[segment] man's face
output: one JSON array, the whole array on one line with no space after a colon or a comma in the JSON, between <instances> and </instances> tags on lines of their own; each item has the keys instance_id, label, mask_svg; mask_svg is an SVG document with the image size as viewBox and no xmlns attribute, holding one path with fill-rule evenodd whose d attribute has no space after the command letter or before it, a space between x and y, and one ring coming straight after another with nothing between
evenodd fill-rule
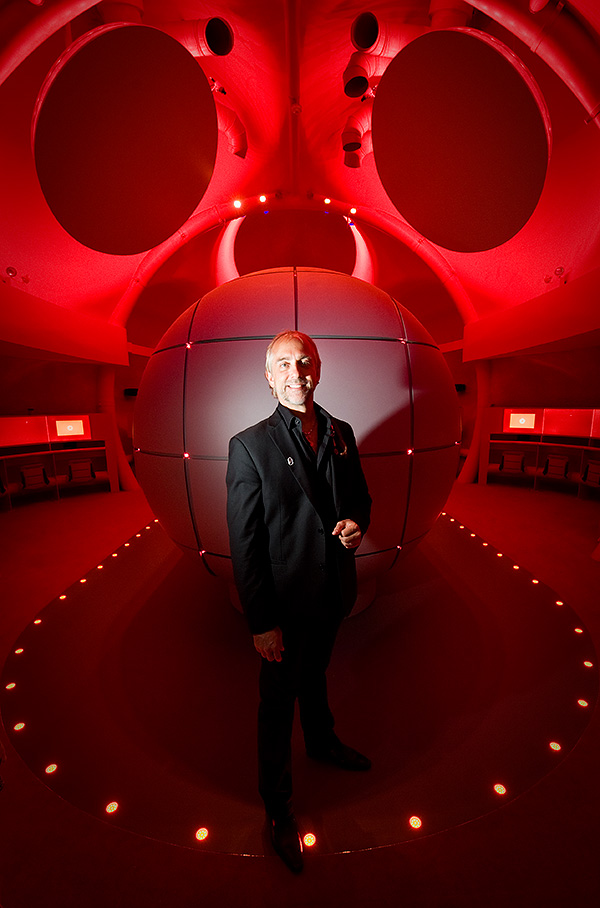
<instances>
[{"instance_id":1,"label":"man's face","mask_svg":"<svg viewBox=\"0 0 600 908\"><path fill-rule=\"evenodd\" d=\"M288 340L282 339L273 347L271 359L271 371L266 370L265 375L274 394L281 403L291 409L305 412L307 404L311 403L315 389L319 380L319 370L312 350L295 337Z\"/></svg>"}]
</instances>

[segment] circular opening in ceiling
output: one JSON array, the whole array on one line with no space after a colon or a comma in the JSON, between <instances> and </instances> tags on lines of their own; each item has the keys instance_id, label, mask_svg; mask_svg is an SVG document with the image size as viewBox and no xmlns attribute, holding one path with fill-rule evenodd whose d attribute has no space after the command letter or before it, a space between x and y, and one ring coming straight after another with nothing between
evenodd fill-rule
<instances>
[{"instance_id":1,"label":"circular opening in ceiling","mask_svg":"<svg viewBox=\"0 0 600 908\"><path fill-rule=\"evenodd\" d=\"M352 78L346 83L344 88L345 94L349 97L359 97L367 91L368 87L368 82L367 78L361 76L357 76Z\"/></svg>"},{"instance_id":2,"label":"circular opening in ceiling","mask_svg":"<svg viewBox=\"0 0 600 908\"><path fill-rule=\"evenodd\" d=\"M366 50L372 47L375 43L379 35L379 27L377 18L372 12L366 12L359 15L354 21L351 28L351 40L355 47L360 50Z\"/></svg>"},{"instance_id":3,"label":"circular opening in ceiling","mask_svg":"<svg viewBox=\"0 0 600 908\"><path fill-rule=\"evenodd\" d=\"M234 40L232 30L226 21L218 17L214 17L208 20L205 30L205 37L207 45L212 53L216 55L224 56L230 53L233 47Z\"/></svg>"},{"instance_id":4,"label":"circular opening in ceiling","mask_svg":"<svg viewBox=\"0 0 600 908\"><path fill-rule=\"evenodd\" d=\"M499 41L467 28L432 31L413 40L391 61L379 83L373 109L372 132L375 163L384 188L399 213L426 238L444 248L464 253L490 250L510 240L526 224L536 208L544 185L551 146L551 127L545 101L531 74L517 56Z\"/></svg>"},{"instance_id":5,"label":"circular opening in ceiling","mask_svg":"<svg viewBox=\"0 0 600 908\"><path fill-rule=\"evenodd\" d=\"M214 100L206 77L194 58L178 41L161 31L148 26L117 23L95 29L73 43L48 74L37 99L32 126L32 136L35 165L42 192L56 219L71 236L87 247L107 254L126 255L141 253L166 240L184 223L200 202L212 177L217 147L217 127Z\"/></svg>"}]
</instances>

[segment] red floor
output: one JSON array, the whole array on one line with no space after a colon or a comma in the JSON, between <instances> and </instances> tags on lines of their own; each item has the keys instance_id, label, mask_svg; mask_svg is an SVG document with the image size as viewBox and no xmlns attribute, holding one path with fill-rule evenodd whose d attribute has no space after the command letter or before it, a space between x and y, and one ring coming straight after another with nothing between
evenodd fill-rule
<instances>
[{"instance_id":1,"label":"red floor","mask_svg":"<svg viewBox=\"0 0 600 908\"><path fill-rule=\"evenodd\" d=\"M477 568L467 549L471 542L480 543L441 523L395 581L382 584L378 614L374 609L354 619L344 627L332 669L332 697L338 701L338 721L347 727L360 725L360 714L370 717L360 731L371 739L370 755L377 758L364 790L349 789L349 779L323 775L327 768L319 767L316 773L298 759L297 788L304 812L298 811L320 834L320 848L309 855L305 872L300 879L293 878L275 857L271 857L258 829L253 847L254 820L261 817L253 798L251 779L236 773L230 795L224 782L227 772L221 764L211 767L210 752L225 746L221 754L230 750L236 734L229 732L224 742L208 740L194 767L193 750L181 751L189 737L180 726L174 735L179 751L164 743L155 728L155 747L138 745L145 760L143 777L138 783L136 822L138 833L121 830L112 820L104 821L64 801L40 782L8 745L9 758L3 773L6 785L1 800L4 809L0 829L2 844L0 860L0 904L5 908L78 905L179 906L205 904L294 905L424 905L437 906L526 905L567 905L593 902L600 891L597 864L598 829L597 824L600 790L596 772L599 736L597 714L592 715L579 743L569 753L561 752L557 766L544 762L542 766L534 753L536 733L526 708L533 706L536 720L553 720L554 708L544 700L544 688L551 676L547 660L538 685L532 665L538 665L543 647L534 648L535 661L527 660L527 646L539 623L547 630L550 625L534 599L528 614L516 598L510 600L512 623L508 623L499 597L493 610L486 610L483 622L473 622L475 603L490 603L502 585L494 580L487 593L481 587L488 571ZM510 532L510 504L506 495L473 486L456 490L448 508L466 521L468 512L473 527L485 540L484 528L505 538L492 540L515 559L518 554L509 547L518 544L522 552L519 580L531 582L531 567L542 582L544 595L551 593L546 584L557 577L564 584L557 589L566 602L562 610L555 608L546 617L555 624L557 653L570 653L569 647L580 645L569 636L563 648L561 622L573 606L585 628L598 643L594 577L600 566L586 554L577 577L566 585L567 567L559 565L555 554L544 567L538 546L531 543L531 528L521 526L519 532ZM240 818L238 839L229 827L225 850L259 856L205 853L194 843L188 849L182 840L178 847L144 837L144 805L147 809L146 835L157 835L157 830L150 828L160 803L164 806L164 783L173 777L172 765L161 770L161 757L166 751L179 770L187 760L188 772L195 772L200 764L208 790L212 779L213 798ZM160 635L156 630L169 622L168 595L158 596L156 590L168 590L168 581L179 577L180 592L189 587L189 569L181 567L177 555L169 555L167 545L164 571L154 558L152 570L156 583L147 577L147 595L138 589L138 608L118 630L130 647L120 649L118 664L104 665L103 680L111 681L101 698L109 718L121 728L114 744L122 744L123 720L135 699L115 717L115 678L123 679L123 667L129 663L148 672L145 677L166 680L170 698L177 701L177 687L193 667L193 647L185 647L175 674L161 670L152 675L150 663L143 663L144 640L152 642L154 656L160 655ZM477 819L484 810L478 797L472 798L465 780L484 765L492 743L492 753L503 753L498 743L506 741L499 713L494 714L510 693L520 699L521 725L514 721L515 710L504 715L505 728L512 730L509 751L516 770L527 766L529 774L516 785L522 794L501 808L491 805L491 812ZM89 571L111 551L105 539L96 541L95 551L80 552L71 566L55 562L55 587L44 603L36 602L35 584L24 579L21 584L13 582L10 609L12 616L3 628L2 655L9 653L11 644L44 604ZM567 512L579 550L589 535L598 511L592 504L550 499L521 492L512 503L523 515L538 511L540 528L548 525L548 508L554 507L564 526ZM237 616L229 611L208 627L210 634L220 634L214 657L216 666L234 650L243 679L252 663ZM443 804L442 816L436 816L435 829L423 830L413 842L405 832L395 838L402 844L387 846L394 838L385 817L412 814L411 792L428 818L435 816L435 805ZM428 673L408 646L397 660L398 652L389 637L389 629L398 623L398 608L394 605L400 593L413 604L404 613L401 641L408 638L415 642L415 652L428 651L437 667ZM368 676L379 670L384 679L387 698L386 711L368 710L378 691L360 678L366 644L370 651ZM136 721L147 736L152 729L151 715L138 697L145 687L132 670L125 690L138 693ZM172 604L170 630L177 640L184 641L184 628L189 627L193 613L181 605L181 597ZM401 746L403 726L414 732L406 743L406 755L390 785L390 765L384 773L387 746L395 755ZM85 514L71 511L61 538L63 552L79 523L80 534ZM135 509L130 508L111 522L114 536L120 523L120 543L131 535L130 521ZM167 735L168 698L161 702L158 682L153 690L163 739ZM447 621L446 598L461 592L461 602L469 601L461 613L455 600L453 614L461 614L461 621ZM473 652L473 639L484 640L486 657L464 667L464 655ZM0 528L10 529L13 544L22 520L21 515L1 515ZM462 751L457 735L459 718L465 728L482 732L471 735ZM111 778L111 770L100 763L92 773L94 786L101 787L101 778ZM232 688L238 708L241 697L253 698L244 680ZM393 731L385 742L381 733L382 717L394 715ZM109 495L106 502L94 504L98 524L103 506L107 515L115 508ZM531 682L528 696L521 696L526 688L511 685L516 675ZM91 615L79 612L78 617L91 632L96 627ZM331 853L360 846L362 830L367 850L347 854ZM498 576L514 588L516 574L508 575L508 567ZM564 687L559 665L555 672L555 693ZM443 665L449 678L440 695L440 671ZM193 679L195 695L202 692L202 674ZM104 742L104 761L111 762L111 743ZM53 639L68 640L70 623L65 620L62 635ZM548 633L540 637L552 665L552 652L547 649ZM251 721L241 722L243 735L250 736ZM73 792L62 791L87 811L91 806L73 799ZM137 622L146 632L137 636L131 631ZM441 729L452 746L441 748ZM194 815L194 805L188 801L180 806ZM217 728L216 715L224 704L220 701L215 713L209 717ZM416 719L425 712L429 706L430 722ZM177 703L176 719L181 720L185 710ZM485 680L483 687L471 684L474 677ZM61 549L59 542L53 539L46 547ZM70 683L63 677L62 700ZM389 669L395 657L401 672ZM465 680L461 701L458 680ZM50 515L40 515L40 528ZM507 664L506 654L519 657ZM494 526L483 527L492 515ZM568 555L571 565L580 556ZM499 637L493 634L494 626L500 626ZM34 537L31 520L27 536ZM427 729L436 731L428 742ZM457 758L462 753L464 757L462 769ZM432 705L437 707L435 718L431 718ZM52 585L46 577L45 594ZM399 690L389 680L398 678ZM236 728L244 717L237 713ZM60 706L55 703L51 706L60 715ZM73 630L72 640L82 639ZM42 617L53 615L50 607ZM189 702L182 692L181 703ZM581 730L575 729L573 743ZM411 678L420 682L411 687ZM478 528L477 499L480 507ZM463 663L462 675L456 668ZM472 749L474 740L480 749ZM324 808L319 814L319 801ZM445 789L447 797L439 797Z\"/></svg>"}]
</instances>

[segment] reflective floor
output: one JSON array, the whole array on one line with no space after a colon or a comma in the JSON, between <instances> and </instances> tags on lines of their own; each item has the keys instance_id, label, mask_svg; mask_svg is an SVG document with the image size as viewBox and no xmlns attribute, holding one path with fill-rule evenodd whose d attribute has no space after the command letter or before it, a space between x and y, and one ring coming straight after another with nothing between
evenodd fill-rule
<instances>
[{"instance_id":1,"label":"reflective floor","mask_svg":"<svg viewBox=\"0 0 600 908\"><path fill-rule=\"evenodd\" d=\"M572 608L523 567L446 514L421 544L380 581L378 597L370 609L343 623L329 674L330 699L341 739L369 755L374 765L368 774L350 774L307 760L298 731L294 739L295 806L301 830L315 836L314 851L323 854L367 850L423 837L491 813L534 786L572 752L592 716L598 689L597 657L588 630ZM176 549L157 523L151 522L47 605L18 638L5 665L0 689L2 718L14 747L34 774L61 797L94 817L150 838L212 852L257 855L269 852L256 788L255 730L257 659L242 618L228 603L221 584Z\"/></svg>"}]
</instances>

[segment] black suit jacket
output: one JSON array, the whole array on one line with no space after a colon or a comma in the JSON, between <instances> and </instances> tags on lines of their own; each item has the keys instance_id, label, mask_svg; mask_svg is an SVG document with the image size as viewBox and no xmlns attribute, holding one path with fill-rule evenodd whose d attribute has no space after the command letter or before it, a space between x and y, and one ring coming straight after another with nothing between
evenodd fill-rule
<instances>
[{"instance_id":1,"label":"black suit jacket","mask_svg":"<svg viewBox=\"0 0 600 908\"><path fill-rule=\"evenodd\" d=\"M330 595L333 583L337 608L348 615L356 599L356 571L354 550L346 550L337 538L329 539L333 526L326 526L317 506L315 486L282 415L277 409L269 418L239 433L230 440L227 476L227 516L235 582L251 632L259 634L303 616L315 618L314 608L323 608L323 597ZM348 424L335 419L315 405L327 422L326 445L321 452L322 466L332 491L336 520L347 518L355 520L364 534L369 526L371 500L360 462L353 432Z\"/></svg>"}]
</instances>

